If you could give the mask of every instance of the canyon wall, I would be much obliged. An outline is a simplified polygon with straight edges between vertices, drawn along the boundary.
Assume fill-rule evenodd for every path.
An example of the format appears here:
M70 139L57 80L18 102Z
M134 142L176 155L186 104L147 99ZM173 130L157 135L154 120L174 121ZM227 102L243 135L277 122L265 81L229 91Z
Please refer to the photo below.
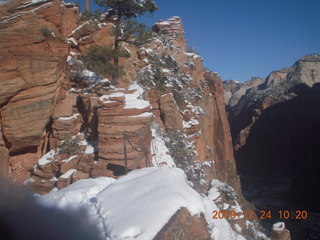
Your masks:
M294 239L312 239L319 234L314 220L318 213L319 191L317 185L319 178L318 173L320 169L319 160L320 140L319 142L320 127L320 97L320 55L312 54L301 58L291 67L272 72L265 80L258 79L244 83L225 82L225 89L231 96L227 106L230 125L233 138L238 172L240 173L245 197L256 203L259 208L279 210L286 208L291 209L308 209L311 220L297 224L289 219L286 223Z
M0 77L0 113L1 121L0 148L3 174L7 174L20 183L27 179L30 175L30 169L35 165L37 161L50 147L45 140L47 136L47 129L50 123L55 105L61 97L65 73L66 59L69 52L69 45L66 40L66 36L77 26L77 17L78 9L71 5L66 5L57 0L33 2L23 1L14 1L1 5L0 31L1 35L0 44Z
M65 4L57 0L45 0L37 2L14 1L1 6L0 49L1 54L0 125L1 132L0 139L1 169L2 175L8 175L18 183L28 180L35 191L45 193L57 186L61 188L78 179L102 176L115 176L123 174L124 163L118 160L123 156L123 129L127 132L129 141L135 146L128 145L128 158L133 160L128 166L129 170L150 165L153 158L151 129L152 122L158 126L160 132L169 139L166 144L170 155L188 174L200 191L205 191L209 188L211 179L216 178L228 182L240 192L239 181L236 173L231 138L225 110L223 87L220 77L216 73L208 72L202 67L202 59L197 53L187 52L182 24L179 17L173 17L166 21L157 22L152 29L160 36L140 48L125 42L123 46L131 55L129 59L120 58L120 64L124 66L126 74L118 80L118 88L107 88L106 80L101 79L84 87L78 87L69 81L70 73L74 62L79 63L79 56L86 53L90 45L109 46L114 40L112 33L113 21L106 21L102 23L92 20L85 22L79 22L78 8L71 4ZM168 62L160 67L165 82L163 86L150 87L148 81L154 81L153 70L158 67L155 58ZM77 144L78 148L71 152L60 150ZM146 107L128 106L133 99ZM137 80L142 87L131 85ZM151 79L145 80L147 74L151 74ZM141 149L140 153L134 152L134 148ZM71 158L73 153L78 157Z

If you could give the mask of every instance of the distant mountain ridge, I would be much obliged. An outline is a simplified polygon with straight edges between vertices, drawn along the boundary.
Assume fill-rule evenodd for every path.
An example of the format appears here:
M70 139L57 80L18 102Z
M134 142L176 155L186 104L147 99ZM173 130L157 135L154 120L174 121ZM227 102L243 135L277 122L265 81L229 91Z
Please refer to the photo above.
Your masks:
M258 204L260 208L281 208L296 209L301 208L309 210L311 215L320 211L318 205L320 193L318 186L320 165L320 54L310 54L299 59L291 67L287 67L280 70L271 72L266 79L252 80L238 84L228 81L224 81L224 88L226 93L230 98L226 105L234 146L238 172L242 176L241 181L244 187L245 196L250 200ZM317 239L320 234L315 226L316 222L309 222L293 223L287 222L293 239ZM258 191L255 195L253 189ZM284 188L279 191L281 185Z

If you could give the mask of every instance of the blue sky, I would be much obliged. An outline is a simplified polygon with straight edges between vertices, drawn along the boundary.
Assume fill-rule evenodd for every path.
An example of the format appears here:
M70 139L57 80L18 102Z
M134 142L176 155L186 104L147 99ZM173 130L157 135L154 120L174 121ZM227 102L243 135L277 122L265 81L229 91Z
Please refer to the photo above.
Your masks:
M265 77L272 71L291 66L298 58L311 53L320 53L320 0L171 0L154 0L160 9L151 16L144 16L139 19L149 25L160 19L164 20L172 16L181 16L186 35L187 45L192 46L204 57L204 66L219 73L223 80L234 79L244 82L254 76ZM83 0L76 0L82 5ZM94 6L94 1L90 4Z

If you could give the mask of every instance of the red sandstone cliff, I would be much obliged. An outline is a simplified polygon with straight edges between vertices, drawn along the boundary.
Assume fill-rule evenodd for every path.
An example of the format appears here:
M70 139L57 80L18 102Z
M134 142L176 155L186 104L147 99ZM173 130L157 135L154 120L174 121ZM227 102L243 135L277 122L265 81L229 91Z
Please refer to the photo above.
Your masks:
M30 176L30 170L50 146L45 142L47 128L51 118L56 103L61 97L66 59L69 52L69 45L66 41L66 37L77 24L76 16L78 9L71 5L66 5L57 0L51 1L41 1L33 3L26 1L14 1L1 5L0 18L0 63L1 67L0 72L1 77L0 100L1 133L0 137L1 167L3 174L9 174L12 178L21 183Z
M146 167L168 165L181 167L197 191L206 193L213 179L218 179L231 185L240 193L240 203L241 199L239 180L236 172L231 137L225 109L223 86L219 74L206 71L202 64L202 59L197 53L187 52L181 20L178 16L157 22L152 29L158 34L151 42L138 48L126 42L121 46L131 54L129 59L120 59L120 64L124 66L126 74L118 80L119 86L110 88L108 80L97 77L94 81L70 82L70 76L74 71L84 74L80 58L91 45L109 46L114 40L112 33L113 23L95 21L79 22L78 9L71 4L65 4L58 0L46 0L33 3L17 1L2 5L0 13L0 66L0 172L3 176L7 175L19 183L25 182L35 192L42 194L50 192L54 188L61 189L78 180L103 176L118 177L131 170ZM155 71L159 71L163 81L157 82ZM229 200L230 209L238 205L235 201ZM125 151L126 151L128 163L123 162ZM244 221L235 222L243 227ZM224 202L220 201L217 205L222 206ZM179 219L188 217L178 215ZM167 226L170 233L172 226Z
M61 171L61 163L56 168L51 162L49 168L39 166L32 170L41 156L59 146L62 141L78 134L81 129L91 141L97 141L99 150L95 150L90 161L78 159L68 167L78 169L77 177L94 177L104 175L115 175L107 166L119 165L113 159L122 158L123 153L122 140L123 130L127 129L131 141L138 145L146 145L147 153L151 159L150 117L130 118L149 111L155 116L155 120L165 135L177 130L184 137L191 150L184 154L190 154L189 161L196 169L197 162L203 173L201 177L207 183L198 187L206 189L211 179L215 178L229 182L238 189L238 182L235 170L230 134L225 112L222 85L219 76L205 71L202 65L201 57L193 53L186 52L183 28L179 17L174 17L166 21L156 23L153 29L159 33L164 30L168 32L162 42L158 39L139 49L127 43L125 47L131 54L131 58L120 60L126 70L126 75L119 80L120 87L128 88L130 84L150 67L149 56L170 56L180 69L177 73L163 66L167 79L171 79L165 89L160 91L153 88L145 88L144 99L150 102L151 109L125 110L125 99L111 99L119 103L104 103L98 100L98 96L112 94L100 87L91 89L89 93L67 92L69 84L65 76L67 56L72 57L85 53L88 46L95 44L107 46L114 41L111 33L112 23L101 24L93 21L86 22L78 25L78 9L72 5L63 4L59 1L42 1L35 3L18 1L2 6L1 15L1 65L2 85L0 97L1 103L1 130L0 147L2 172L9 175L18 182L22 182L33 175L36 181L43 182L48 190L56 185L50 179L64 174L68 169ZM129 157L137 158L136 164L128 166L132 169L146 165L144 153L133 153L129 146ZM85 167L80 167L82 161L86 162ZM173 158L180 158L172 153ZM93 165L94 159L99 161ZM56 158L63 158L58 154Z

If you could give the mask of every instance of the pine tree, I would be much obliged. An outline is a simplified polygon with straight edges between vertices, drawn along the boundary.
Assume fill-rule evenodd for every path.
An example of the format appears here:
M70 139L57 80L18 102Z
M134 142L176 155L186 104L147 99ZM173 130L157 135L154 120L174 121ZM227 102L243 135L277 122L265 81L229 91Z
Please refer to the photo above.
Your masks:
M116 57L130 57L130 54L126 51L117 50L110 46L108 47L93 45L88 49L88 53L81 58L86 68L100 75L110 77L112 78L112 84L116 85L117 83L115 79L124 75L124 73L123 66L120 66L112 64L111 61Z
M119 43L124 40L123 37L123 32L121 29L121 22L125 19L129 19L138 15L146 13L152 13L159 8L156 5L153 0L94 0L100 6L106 8L108 16L116 16L116 24L114 33L115 37L115 42L114 46L118 51L119 47ZM117 56L114 60L114 64L118 66L118 59Z

